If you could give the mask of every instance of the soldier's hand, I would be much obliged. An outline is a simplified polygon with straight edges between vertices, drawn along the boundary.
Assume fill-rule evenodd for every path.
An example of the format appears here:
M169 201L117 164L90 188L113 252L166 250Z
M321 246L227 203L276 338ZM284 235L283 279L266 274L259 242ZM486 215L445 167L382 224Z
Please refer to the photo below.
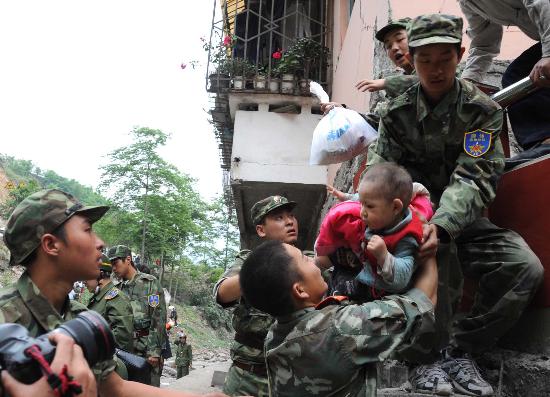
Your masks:
M160 357L157 357L151 356L147 358L148 363L152 366L154 367L158 367L160 363Z
M377 79L373 80L369 79L365 79L358 81L355 86L357 90L364 92L366 91L370 92L374 92L382 90L385 88L385 79Z
M529 76L532 81L534 82L536 86L544 88L550 88L550 57L544 57L539 60L535 65L532 70Z
M419 248L418 255L418 259L422 261L426 260L427 258L434 257L436 254L439 243L437 233L437 226L432 224L423 224L423 235L422 242Z
M343 106L339 103L333 102L328 102L324 103L321 103L320 109L323 113L325 115L331 110L335 108L336 107L341 107Z
M95 378L84 357L81 347L75 344L73 339L65 335L58 333L53 333L49 338L51 342L57 345L54 359L51 364L51 369L58 375L66 364L68 374L74 378L82 387L82 393L78 396L87 397L97 397L97 387ZM35 397L50 396L55 396L55 393L48 383L45 377L30 385L22 384L14 378L6 371L2 371L2 382L6 392L13 397L24 397L31 396Z

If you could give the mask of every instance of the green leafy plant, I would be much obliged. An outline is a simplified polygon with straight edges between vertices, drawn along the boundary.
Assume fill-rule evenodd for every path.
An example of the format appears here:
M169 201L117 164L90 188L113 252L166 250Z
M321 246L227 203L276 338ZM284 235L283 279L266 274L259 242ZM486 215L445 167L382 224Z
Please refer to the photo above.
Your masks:
M296 74L303 78L309 78L311 71L316 68L320 68L327 64L329 52L328 48L323 46L318 42L308 37L297 38L288 50L283 52L277 67L277 71L282 74L285 73L289 73Z
M241 58L230 58L226 60L227 64L227 69L228 73L232 76L237 76L252 77L255 73L255 67L247 59Z

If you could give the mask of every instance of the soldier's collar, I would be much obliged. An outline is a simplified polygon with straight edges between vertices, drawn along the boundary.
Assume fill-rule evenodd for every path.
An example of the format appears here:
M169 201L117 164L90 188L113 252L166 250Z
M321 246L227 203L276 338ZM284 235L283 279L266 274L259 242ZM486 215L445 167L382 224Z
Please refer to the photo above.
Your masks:
M63 318L45 297L37 286L31 279L27 272L24 272L17 282L16 287L25 305L32 314L35 319L46 332L55 328L56 328L64 322ZM69 308L68 295L63 306L63 316Z
M313 307L308 307L296 311L292 313L276 317L278 323L282 324L290 322L301 317L305 314L311 311L313 311L316 309Z
M460 91L460 85L457 78L455 78L453 87L433 109L428 102L423 92L420 84L418 84L417 91L418 89L417 98L417 120L422 121L428 114L432 113L436 118L440 119L449 113L449 108L454 107L453 105L457 103Z

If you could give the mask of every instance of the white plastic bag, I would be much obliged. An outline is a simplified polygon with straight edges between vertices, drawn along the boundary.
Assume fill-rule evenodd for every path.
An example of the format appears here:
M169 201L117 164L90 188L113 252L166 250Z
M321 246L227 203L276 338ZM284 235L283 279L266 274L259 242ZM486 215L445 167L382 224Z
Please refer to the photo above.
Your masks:
M378 133L373 127L369 125L361 115L355 111L340 107L335 107L326 115L322 118L314 130L310 154L310 165L325 165L343 162L351 159L359 154L371 143L378 137ZM318 83L310 82L310 91L319 98L321 102L328 102L329 97Z

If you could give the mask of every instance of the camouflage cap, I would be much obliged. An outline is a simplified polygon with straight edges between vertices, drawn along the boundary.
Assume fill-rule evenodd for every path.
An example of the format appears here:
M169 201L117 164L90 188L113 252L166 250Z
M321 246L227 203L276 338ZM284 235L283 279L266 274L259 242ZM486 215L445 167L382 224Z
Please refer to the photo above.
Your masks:
M260 224L265 216L270 212L278 208L286 206L292 209L298 204L296 202L290 201L285 197L277 195L271 196L257 202L253 206L251 210L251 219L253 224L256 225Z
M122 245L119 245L112 247L108 250L108 254L107 255L110 261L112 261L118 258L125 258L129 256L131 256L131 251L129 247Z
M386 34L393 30L398 29L407 29L410 22L411 18L407 17L399 19L390 21L387 25L384 26L375 33L375 38L381 42L384 43L384 38Z
M86 216L92 224L101 218L108 210L109 206L85 206L72 195L57 189L50 189L37 192L27 197L15 208L8 221L4 235L4 241L10 252L10 265L20 264L39 246L43 235L54 232L60 226L76 214Z
M112 265L107 255L103 254L102 253L101 262L99 266L99 269L102 271L111 273L112 271Z
M430 44L443 43L462 43L462 34L463 22L462 18L453 15L439 14L427 14L418 16L412 20L407 30L408 36L408 43L409 47L417 47Z

